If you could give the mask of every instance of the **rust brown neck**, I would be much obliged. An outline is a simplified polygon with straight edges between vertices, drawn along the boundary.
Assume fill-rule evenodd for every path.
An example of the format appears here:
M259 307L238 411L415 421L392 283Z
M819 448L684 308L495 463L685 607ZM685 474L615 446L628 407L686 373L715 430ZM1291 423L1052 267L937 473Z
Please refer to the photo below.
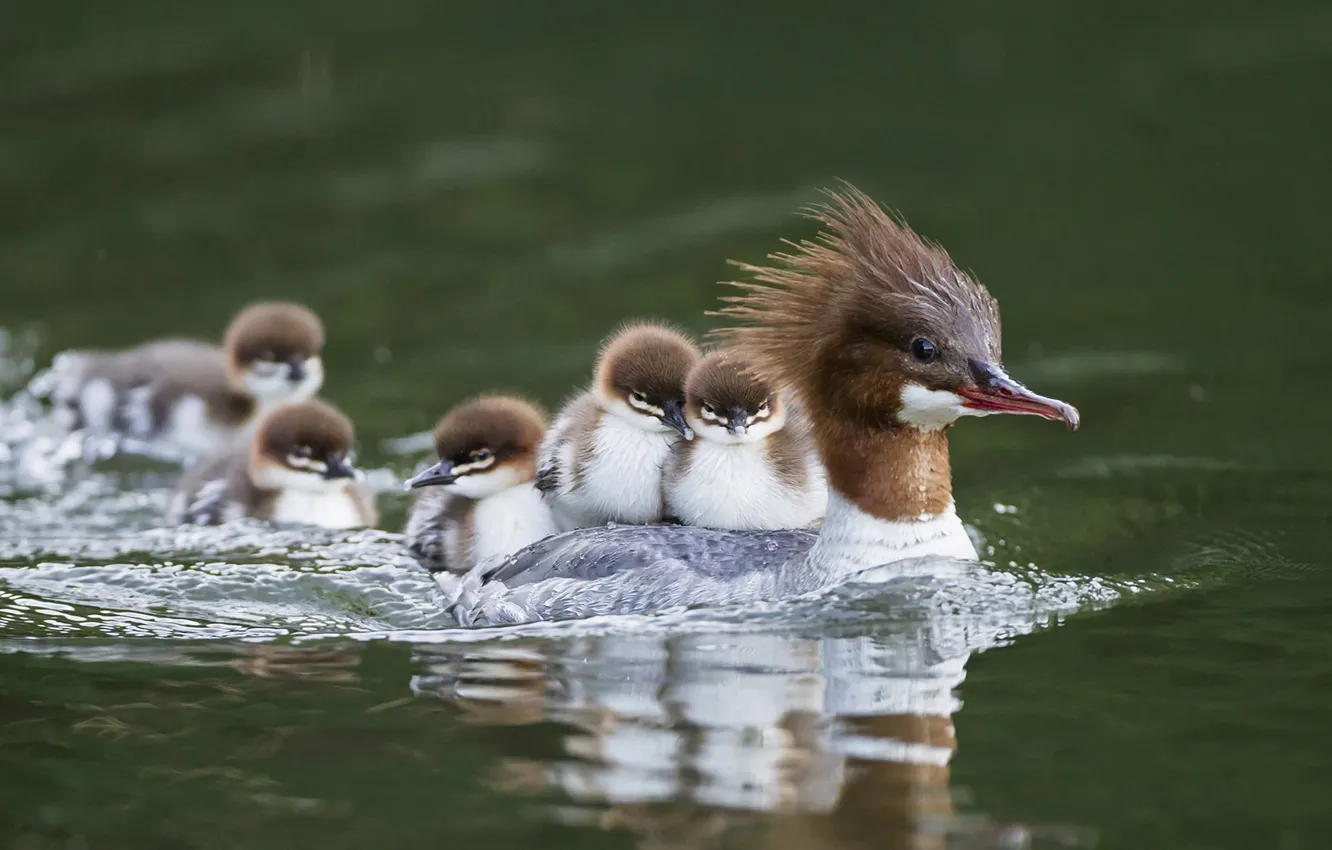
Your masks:
M926 432L907 426L898 426L886 429L856 428L821 428L816 425L814 431L822 460L827 467L829 486L865 513L883 520L908 521L941 515L952 505L951 476L946 429Z

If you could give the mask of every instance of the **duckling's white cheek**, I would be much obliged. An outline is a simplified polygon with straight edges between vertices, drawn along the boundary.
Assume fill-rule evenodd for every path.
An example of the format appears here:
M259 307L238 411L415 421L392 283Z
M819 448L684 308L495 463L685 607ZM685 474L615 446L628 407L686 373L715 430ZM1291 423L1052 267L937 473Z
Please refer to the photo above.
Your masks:
M262 402L272 403L287 400L290 396L291 388L289 383L286 379L286 368L282 367L272 371L267 369L253 368L246 369L243 374L243 384L246 391L251 395Z
M503 466L492 471L481 473L472 473L461 477L453 484L448 487L450 491L471 499L483 499L503 491L521 482L522 477L518 470L508 466Z
M303 400L314 396L322 386L325 375L321 357L316 356L307 359L304 363L305 376L300 383L289 387L290 398L294 400Z
M901 408L897 416L900 422L924 430L937 430L952 423L962 416L969 415L985 415L985 412L963 407L963 398L949 391L932 390L915 383L908 383L903 388L901 395Z
M724 428L720 428L716 423L705 420L689 413L685 413L684 417L687 423L693 430L697 436L706 437L712 429L717 428L724 432Z
M303 365L304 375L300 382L293 384L290 379L291 366L284 363L258 363L244 370L242 380L244 389L262 403L274 404L291 400L304 400L316 394L321 387L324 379L324 371L321 358L313 357L306 360Z
M256 486L270 490L286 490L291 489L312 492L323 492L341 488L346 479L331 480L310 472L299 471L273 463L265 463L253 471L252 478Z
M744 436L746 442L761 442L780 430L785 425L785 413L780 413L775 416L765 419L756 420L748 427Z
M604 408L608 413L624 420L643 430L651 432L664 432L672 430L670 426L666 425L654 415L634 409L626 402L618 399L610 400L603 398L602 401Z

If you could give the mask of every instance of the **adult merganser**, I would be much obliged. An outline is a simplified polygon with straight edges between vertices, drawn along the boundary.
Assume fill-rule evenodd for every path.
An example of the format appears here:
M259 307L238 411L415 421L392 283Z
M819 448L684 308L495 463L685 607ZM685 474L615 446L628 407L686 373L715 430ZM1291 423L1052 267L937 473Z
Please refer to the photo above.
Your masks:
M669 514L685 524L732 530L772 530L810 527L821 521L827 506L827 482L803 417L772 385L755 375L740 355L726 350L711 353L692 370L686 384L686 419L696 434L696 440L676 443L665 473L666 508Z
M433 438L440 461L407 481L408 489L424 488L411 509L405 531L407 546L415 558L429 569L465 572L478 564L500 559L558 531L549 507L535 487L536 451L547 429L543 413L524 400L506 396L485 396L457 407L439 421Z
M208 525L252 518L281 523L299 523L338 529L369 527L378 520L373 495L361 485L357 471L346 461L354 436L351 422L337 410L315 398L281 405L263 418L249 446L237 445L196 465L185 474L170 501L167 516L169 522Z
M827 228L816 240L794 244L792 252L773 255L775 267L740 266L755 276L721 313L742 323L718 332L723 342L739 349L768 381L793 391L807 414L830 487L828 511L818 534L799 531L737 532L678 526L593 528L562 534L530 546L494 569L474 571L452 586L451 613L465 626L496 625L619 614L650 613L684 605L716 605L785 599L835 585L871 567L928 558L975 560L976 550L954 508L946 429L961 416L1001 413L1032 414L1078 427L1079 415L1072 405L1036 394L1009 377L1001 366L999 309L985 288L956 267L943 249L922 239L850 185L807 214ZM934 562L918 562L901 573L942 568Z
M186 455L205 455L219 451L250 431L264 413L281 403L312 397L322 386L324 330L318 317L302 305L280 303L256 303L241 311L230 324L222 347L191 340L165 339L122 351L69 351L55 357L50 374L35 390L51 397L73 427L104 435L122 435Z
M700 355L692 342L679 331L657 324L636 324L625 327L606 343L599 358L592 387L571 399L559 414L539 449L537 486L549 500L561 530L611 523L647 523L663 520L662 469L675 442L694 437L683 416L684 382Z

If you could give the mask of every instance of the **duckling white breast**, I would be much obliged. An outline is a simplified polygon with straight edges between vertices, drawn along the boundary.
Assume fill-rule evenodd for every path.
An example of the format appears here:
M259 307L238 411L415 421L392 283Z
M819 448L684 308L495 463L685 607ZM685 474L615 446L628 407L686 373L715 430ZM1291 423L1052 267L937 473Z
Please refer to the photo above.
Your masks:
M667 511L685 524L732 530L772 530L809 527L823 517L827 503L827 490L822 468L817 462L805 464L804 483L798 486L782 478L774 467L763 442L725 445L700 438L688 447L676 446L681 455L672 466L666 483Z
M634 524L654 522L663 518L662 472L676 438L673 432L652 432L644 430L618 416L603 414L594 433L590 455L577 470L577 483L560 499L584 518L582 524L603 524L612 521ZM571 454L575 449L571 445L568 450Z
M361 506L349 488L321 491L288 488L281 491L274 502L270 519L278 523L298 523L315 525L335 529L359 528L366 524Z
M506 557L558 531L550 509L532 483L522 483L476 502L471 518L474 526L472 540L472 557L474 564Z

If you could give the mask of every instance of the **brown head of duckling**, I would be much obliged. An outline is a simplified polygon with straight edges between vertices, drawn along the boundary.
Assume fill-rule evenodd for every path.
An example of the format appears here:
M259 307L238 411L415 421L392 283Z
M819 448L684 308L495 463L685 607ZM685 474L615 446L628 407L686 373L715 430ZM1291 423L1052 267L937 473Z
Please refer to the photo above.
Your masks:
M593 388L603 407L610 413L622 416L645 430L658 431L674 430L689 440L694 436L683 415L685 380L700 357L698 349L683 333L660 324L634 324L625 327L606 343L599 358Z
M269 402L307 398L317 392L323 381L322 352L325 338L323 325L318 317L306 307L293 303L263 302L250 305L235 317L228 328L224 340L229 378L235 390Z
M693 368L686 382L686 418L700 438L726 443L754 442L765 438L785 425L786 411L783 400L769 381L758 375L738 351L720 350L709 353Z
M296 487L306 489L325 489L331 486L341 486L356 477L356 471L346 460L354 439L353 426L346 416L328 404L314 398L280 405L263 418L253 439L250 464L252 475L258 485L271 488Z
M447 486L459 494L473 498L481 498L517 484L534 480L537 451L546 431L546 417L540 409L525 400L510 396L483 396L454 408L441 419L434 430L434 442L439 462L407 481L408 490L429 486Z

